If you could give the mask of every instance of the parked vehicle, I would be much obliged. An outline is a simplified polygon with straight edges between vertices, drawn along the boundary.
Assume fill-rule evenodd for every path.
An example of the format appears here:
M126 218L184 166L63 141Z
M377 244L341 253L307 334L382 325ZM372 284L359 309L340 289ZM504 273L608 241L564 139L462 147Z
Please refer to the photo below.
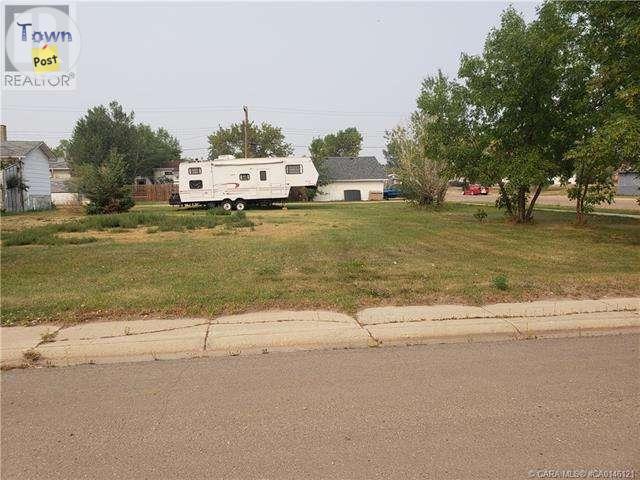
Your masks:
M489 188L483 186L478 184L472 184L463 190L463 195L487 195L489 192Z
M386 199L398 198L402 196L400 190L396 187L392 186L392 187L385 188L383 191L383 198Z
M311 187L317 185L318 173L311 159L306 157L238 158L231 156L223 156L214 160L195 162L184 162L179 165L179 192L168 199L171 205L203 204L213 206L220 206L225 210L244 210L249 204L267 204L286 200L292 187Z

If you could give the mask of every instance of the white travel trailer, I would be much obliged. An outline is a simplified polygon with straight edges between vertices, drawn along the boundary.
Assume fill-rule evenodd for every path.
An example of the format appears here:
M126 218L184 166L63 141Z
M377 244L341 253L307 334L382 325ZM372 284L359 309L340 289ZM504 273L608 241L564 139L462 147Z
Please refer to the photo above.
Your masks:
M315 187L318 179L318 173L311 159L306 157L238 158L231 156L222 156L214 160L195 162L182 162L179 167L179 193L171 195L170 204L174 205L197 204L220 205L224 210L244 210L248 204L267 204L288 199L291 187Z

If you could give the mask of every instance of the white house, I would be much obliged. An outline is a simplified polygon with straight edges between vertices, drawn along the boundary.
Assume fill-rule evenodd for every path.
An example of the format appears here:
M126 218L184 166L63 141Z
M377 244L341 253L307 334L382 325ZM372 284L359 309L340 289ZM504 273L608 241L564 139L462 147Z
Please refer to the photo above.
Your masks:
M43 141L6 141L6 128L3 124L0 129L0 162L1 166L0 181L1 192L0 199L0 208L9 211L16 211L46 209L51 207L51 189L49 163L55 156L48 146Z
M374 156L368 157L329 157L324 160L323 166L329 180L329 184L318 187L318 193L314 199L316 201L337 201L382 200L384 185L387 176L381 164L380 165Z
M58 206L67 205L77 205L80 201L80 197L78 193L74 191L70 169L65 158L55 158L49 162L50 175L51 181L51 199L53 204Z

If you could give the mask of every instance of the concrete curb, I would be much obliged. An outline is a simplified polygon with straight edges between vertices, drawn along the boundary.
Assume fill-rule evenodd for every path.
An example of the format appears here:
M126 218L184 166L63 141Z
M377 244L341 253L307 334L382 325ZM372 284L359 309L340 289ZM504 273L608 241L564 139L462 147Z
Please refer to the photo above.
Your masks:
M218 317L213 319L196 318L97 322L61 328L57 326L13 327L0 327L0 363L3 368L46 365L57 366L91 363L103 363L259 353L292 350L355 348L390 345L536 338L556 336L591 335L607 333L640 332L640 298L606 298L598 300L568 300L494 304L480 307L457 305L386 307L363 309L353 318L345 314L327 311L271 311Z

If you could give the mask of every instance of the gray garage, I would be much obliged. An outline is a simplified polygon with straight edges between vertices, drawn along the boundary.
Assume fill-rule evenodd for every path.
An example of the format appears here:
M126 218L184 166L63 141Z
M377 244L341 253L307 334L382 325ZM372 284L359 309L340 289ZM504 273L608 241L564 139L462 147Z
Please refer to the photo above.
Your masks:
M619 195L626 195L635 196L640 195L640 176L637 172L629 170L630 171L618 172L617 193Z

